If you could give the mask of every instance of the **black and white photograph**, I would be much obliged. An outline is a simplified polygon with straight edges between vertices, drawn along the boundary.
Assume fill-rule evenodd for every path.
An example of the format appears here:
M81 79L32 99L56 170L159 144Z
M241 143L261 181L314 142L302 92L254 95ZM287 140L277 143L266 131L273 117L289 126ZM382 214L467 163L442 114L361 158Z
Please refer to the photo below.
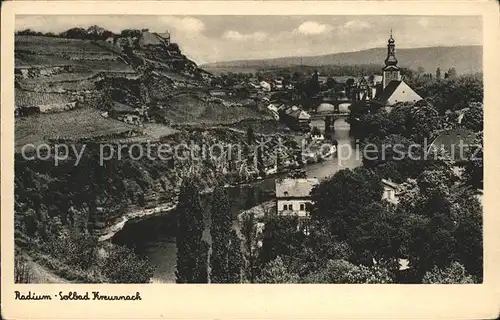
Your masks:
M387 284L483 284L483 17L479 15L137 15L131 14L69 14L15 15L14 54L14 277L17 284Z

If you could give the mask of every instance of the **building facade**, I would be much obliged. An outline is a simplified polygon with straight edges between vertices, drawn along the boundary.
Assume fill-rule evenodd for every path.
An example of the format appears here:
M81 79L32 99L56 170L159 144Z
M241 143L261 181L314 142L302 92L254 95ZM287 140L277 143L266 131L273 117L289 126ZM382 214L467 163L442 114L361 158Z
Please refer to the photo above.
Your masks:
M276 206L278 215L294 215L298 217L299 221L299 228L305 229L310 218L309 213L310 205L312 205L311 194L313 188L319 184L319 180L316 178L286 178L276 181Z

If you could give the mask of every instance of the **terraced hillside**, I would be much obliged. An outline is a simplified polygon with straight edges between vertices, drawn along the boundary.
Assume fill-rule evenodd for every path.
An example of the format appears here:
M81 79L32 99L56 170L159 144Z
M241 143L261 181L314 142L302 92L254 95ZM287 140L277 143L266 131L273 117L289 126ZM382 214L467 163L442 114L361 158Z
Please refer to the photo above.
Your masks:
M133 73L134 71L117 53L96 44L96 42L88 40L70 39L53 37L33 36L16 36L15 41L15 66L17 69L28 68L46 68L66 66L78 67L88 72L118 72Z
M66 111L81 107L88 107L105 111L110 110L115 102L135 108L146 108L153 121L168 124L190 125L195 124L226 124L248 119L270 119L256 101L234 98L230 100L210 97L208 88L211 75L198 68L194 62L186 58L175 43L165 47L146 48L136 47L132 50L124 50L104 41L99 41L37 36L15 36L16 107L18 115L27 115L37 111L46 113Z

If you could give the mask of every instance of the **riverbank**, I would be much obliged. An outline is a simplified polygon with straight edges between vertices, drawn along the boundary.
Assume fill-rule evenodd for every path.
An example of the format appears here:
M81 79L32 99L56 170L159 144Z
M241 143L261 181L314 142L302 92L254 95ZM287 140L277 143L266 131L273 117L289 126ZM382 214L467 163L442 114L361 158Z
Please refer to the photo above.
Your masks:
M107 227L95 231L99 238L98 237L99 242L110 240L114 235L123 229L128 222L136 221L158 214L164 214L174 210L177 204L176 200L177 196L176 194L171 201L160 204L152 208L147 208L131 211L122 216L118 221ZM288 173L292 169L296 167L295 163L288 166L278 172L266 175L264 178L258 176L239 183L231 185L227 184L223 187L229 188L247 187L264 179L270 179L278 177ZM200 194L205 195L211 194L214 190L214 187L205 188Z
M138 220L153 215L161 213L165 213L175 209L177 203L167 202L169 203L162 204L158 206L153 208L134 211L127 213L119 219L120 221L102 230L95 232L99 235L98 241L100 242L105 241L110 239L117 233L122 230L129 221Z
M175 273L177 252L176 243L176 217L172 214L152 214L133 223L127 223L124 229L111 238L113 243L126 246L135 249L138 254L149 260L151 264L156 266L152 281L156 283L175 283ZM281 176L286 176L286 172L265 177L261 179L243 182L230 186L230 196L233 203L231 209L233 221L233 226L237 227L239 218L243 212L256 211L257 216L262 215L264 211L275 211L275 201L273 196L275 189L275 180ZM345 149L337 148L338 155L329 160L305 165L307 177L314 177L320 180L327 179L342 169L352 169L363 164L354 147L355 142L349 133L349 125L342 120L335 122L334 139L341 145L351 144L353 152L345 153ZM210 235L209 222L205 221L208 224L203 236Z

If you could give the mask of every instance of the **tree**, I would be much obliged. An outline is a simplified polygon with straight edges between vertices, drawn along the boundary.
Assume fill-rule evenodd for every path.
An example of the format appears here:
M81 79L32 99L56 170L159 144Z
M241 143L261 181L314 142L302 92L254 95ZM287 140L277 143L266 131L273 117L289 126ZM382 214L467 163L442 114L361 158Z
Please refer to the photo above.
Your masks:
M454 195L457 199L452 206L451 211L456 223L456 228L453 233L454 236L457 241L457 259L478 282L482 282L483 276L483 209L475 194L467 192L461 194L459 193Z
M307 92L309 97L312 97L319 93L320 89L319 79L319 75L317 70L315 70L315 71L309 82L309 84Z
M482 132L484 127L483 122L484 112L482 103L471 103L468 109L464 111L464 115L462 121L462 125L466 128L471 130L474 132Z
M244 263L244 258L241 246L241 240L235 230L231 230L229 239L228 250L229 254L228 261L228 266L229 266L227 275L228 283L240 283L243 277Z
M135 29L126 29L122 30L120 35L123 37L127 37L136 38L140 37L142 33L141 30Z
M417 71L418 75L421 75L425 73L425 68L422 66L418 66Z
M253 212L247 212L241 216L241 231L243 238L243 244L244 252L246 263L246 277L250 282L254 281L256 272L257 250L257 222L255 216Z
M206 271L202 268L207 265L203 258L206 254L202 241L202 233L204 228L203 219L203 210L200 201L199 190L194 177L186 177L181 186L177 207L178 223L176 243L177 243L177 269L176 271L177 283L206 283Z
M436 73L436 79L441 79L441 69L438 67L437 66Z
M445 269L439 269L435 267L430 271L425 274L423 278L422 283L427 284L471 284L475 282L472 276L467 273L463 265L457 262L453 262L452 264Z
M88 37L87 30L83 29L85 28L80 28L77 27L73 28L72 28L60 34L60 36L64 38L81 39L87 39Z
M248 126L247 131L247 143L248 145L252 145L255 138L254 134L254 130L253 130L252 126Z
M32 269L29 264L29 262L23 254L16 249L15 251L14 260L14 277L15 275L14 283L31 283L33 279L33 273Z
M411 138L418 143L423 143L425 139L431 139L441 130L443 126L443 122L439 114L438 110L424 100L420 100L422 101L417 102L411 110L411 118L409 126L411 129Z
M479 134L473 141L473 146L468 151L467 158L470 160L466 162L464 175L466 179L467 184L471 185L476 188L481 189L483 188L483 162L484 158L483 151L483 135Z
M393 275L386 269L380 266L368 267L360 265L358 266L351 263L345 260L330 260L325 267L307 277L305 283L324 283L347 284L385 284L393 282Z
M265 175L265 168L263 150L264 146L258 146L256 150L256 166L260 176L262 176L261 177Z
M214 192L211 207L211 223L210 230L212 241L212 252L210 258L211 271L210 278L212 283L229 283L231 279L228 278L229 268L230 241L232 222L230 208L231 207L227 190L222 187L217 187Z
M315 204L312 210L311 215L313 219L323 221L329 225L334 235L338 236L340 241L349 239L353 229L356 229L363 218L361 210L367 205L375 201L379 201L382 195L382 188L379 176L374 172L363 167L359 167L353 170L347 169L338 171L333 177L323 182L313 190L312 199ZM363 189L363 193L358 191Z
M384 109L380 109L375 112L371 113L364 112L359 118L360 125L356 125L360 129L353 132L357 138L370 140L376 138L383 138L387 135L391 125L388 118L387 111Z
M256 283L286 284L298 283L299 279L298 275L289 272L286 267L281 257L277 257L277 258L269 262L262 268L262 272L256 280Z
M110 255L106 259L103 268L104 274L114 283L148 283L153 275L154 269L147 261L138 257L132 250L122 246L114 246Z
M457 73L455 68L453 67L449 69L447 73L448 73L448 77L451 78L453 78L457 76Z
M264 264L280 256L284 259L295 255L300 249L304 241L305 235L297 229L298 223L297 217L291 216L280 216L272 214L265 218L264 237L261 251L259 257L261 264Z

